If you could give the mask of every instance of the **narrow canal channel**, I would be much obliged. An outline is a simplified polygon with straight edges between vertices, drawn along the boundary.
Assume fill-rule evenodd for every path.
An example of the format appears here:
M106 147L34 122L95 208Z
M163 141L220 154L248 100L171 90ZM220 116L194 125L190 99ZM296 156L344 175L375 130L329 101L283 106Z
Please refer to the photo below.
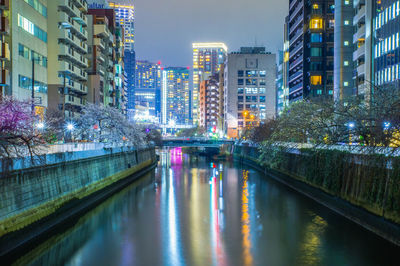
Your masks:
M154 172L131 185L86 214L75 224L63 232L56 234L27 254L22 255L15 264L52 265L236 265L400 265L400 249L395 246L311 200L248 167L183 154L179 147L160 153L161 160Z

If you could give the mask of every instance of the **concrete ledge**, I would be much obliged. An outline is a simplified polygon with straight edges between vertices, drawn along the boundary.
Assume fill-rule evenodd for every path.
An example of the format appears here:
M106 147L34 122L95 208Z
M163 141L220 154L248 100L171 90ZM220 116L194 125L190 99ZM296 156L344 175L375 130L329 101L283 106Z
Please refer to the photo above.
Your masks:
M32 247L37 243L47 238L53 232L78 218L88 210L94 207L110 196L119 191L148 172L156 167L156 161L149 160L99 181L74 193L55 201L47 203L42 206L33 214L28 212L21 215L20 219L26 219L27 225L23 228L12 228L12 220L9 221L10 228L9 232L0 237L0 261L13 261L19 254ZM33 217L37 220L32 221Z
M245 158L240 156L234 155L234 160L250 166L271 177L279 182L308 197L314 200L318 203L345 217L370 231L391 242L400 247L400 227L399 225L373 214L362 208L358 207L343 199L329 194L318 188L297 179L288 174L277 170L265 168L259 165L257 161L251 158Z

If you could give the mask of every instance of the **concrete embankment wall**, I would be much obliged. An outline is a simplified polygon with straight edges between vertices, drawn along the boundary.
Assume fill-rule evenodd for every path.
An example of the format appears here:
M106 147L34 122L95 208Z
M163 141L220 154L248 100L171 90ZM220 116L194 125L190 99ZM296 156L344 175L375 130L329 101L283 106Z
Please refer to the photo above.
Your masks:
M72 210L87 198L96 195L128 177L154 166L156 159L154 147L145 147L138 149L126 147L122 148L108 148L100 150L74 152L45 155L40 157L33 167L29 161L17 160L13 163L7 162L8 171L0 177L0 244L8 241L9 235L15 235L34 224L40 223L48 217L68 206L67 210Z
M273 149L269 150L262 155L258 148L246 146L235 146L233 154L236 159L255 167L281 182L306 195L373 232L400 246L400 171L400 160L382 155L364 155L332 150L324 150L316 151L304 149L300 150Z

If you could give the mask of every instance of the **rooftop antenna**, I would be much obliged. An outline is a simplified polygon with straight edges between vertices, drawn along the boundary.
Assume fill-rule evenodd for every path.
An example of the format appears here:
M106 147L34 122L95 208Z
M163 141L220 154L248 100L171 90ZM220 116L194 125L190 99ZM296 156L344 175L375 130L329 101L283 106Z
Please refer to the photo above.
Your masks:
M257 36L255 36L255 47L257 47Z

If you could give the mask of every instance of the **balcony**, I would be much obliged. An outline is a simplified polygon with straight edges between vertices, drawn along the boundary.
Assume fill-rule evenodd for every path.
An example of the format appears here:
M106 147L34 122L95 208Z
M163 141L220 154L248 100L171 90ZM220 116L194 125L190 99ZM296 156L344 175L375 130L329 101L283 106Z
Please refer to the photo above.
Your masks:
M95 35L99 37L108 38L110 34L109 33L109 29L108 31L107 25L103 24L97 24L93 26L94 30L93 32L94 34Z
M359 39L365 39L366 33L366 29L364 24L363 26L359 28L355 34L353 36L353 43L357 43Z
M362 5L362 8L358 10L356 15L354 16L353 21L353 25L357 25L358 22L362 19L366 20L365 19L366 12L365 8L365 4L363 7Z
M303 30L302 28L298 30L295 35L291 38L290 39L290 45L295 44L296 42L299 38L299 37L303 36Z
M72 33L79 38L85 40L87 40L87 31L78 23L69 17L66 13L60 12L59 13L59 28L62 29L69 29L71 32Z
M9 74L9 70L5 69L0 69L0 85L4 86L7 85L8 81Z
M365 75L365 69L366 65L364 64L363 64L357 67L357 76L360 76Z
M303 89L303 83L301 82L299 83L294 86L289 88L290 94L295 93Z
M301 55L301 56L294 61L295 62L290 63L290 67L289 70L291 70L295 67L299 65L299 64L303 62L303 55Z
M9 9L9 0L0 0L0 9L7 10Z
M105 50L105 46L103 41L101 40L103 39L98 38L94 38L94 43L92 43L98 47L103 51Z
M0 51L0 60L10 61L10 53L9 44L4 42L2 44L1 42Z
M71 84L67 84L66 87L70 88L68 89L78 94L84 95L87 94L88 90L87 86L82 84L78 82L74 82Z
M0 35L8 35L10 31L9 26L9 22L8 18L4 17L3 15L0 20Z
M67 95L65 95L65 96L65 104L68 105L82 106L85 105L85 99L75 96Z
M299 1L299 3L295 10L293 12L290 16L290 17L289 21L292 21L298 14L301 9L302 11L303 5L303 1Z
M296 23L295 21L290 28L289 34L290 34L295 30L296 30L300 23L303 23L303 17L301 16L299 16L297 20L296 19Z
M363 56L365 56L365 45L360 46L354 53L353 51L353 61L357 61L357 59Z
M80 81L86 81L87 79L87 75L85 71L86 70L81 69L78 67L76 67L66 62L61 62L60 70L61 78L62 79L64 75L65 75L72 78L72 79Z
M302 70L299 71L293 74L289 77L289 82L291 82L301 77L302 77L303 74Z
M87 66L87 59L79 53L68 47L64 45L60 45L62 46L59 46L59 58L62 59L66 60L82 68L86 68Z
M74 48L79 52L83 54L87 54L87 45L78 38L77 38L72 34L67 31L60 31L59 34L59 42L73 47Z
M71 17L79 17L79 16L81 12L73 3L72 1L66 0L58 0L59 4L59 10L60 10L66 13Z
M75 5L79 8L80 11L86 13L88 8L87 5L86 1L84 0L74 0Z

